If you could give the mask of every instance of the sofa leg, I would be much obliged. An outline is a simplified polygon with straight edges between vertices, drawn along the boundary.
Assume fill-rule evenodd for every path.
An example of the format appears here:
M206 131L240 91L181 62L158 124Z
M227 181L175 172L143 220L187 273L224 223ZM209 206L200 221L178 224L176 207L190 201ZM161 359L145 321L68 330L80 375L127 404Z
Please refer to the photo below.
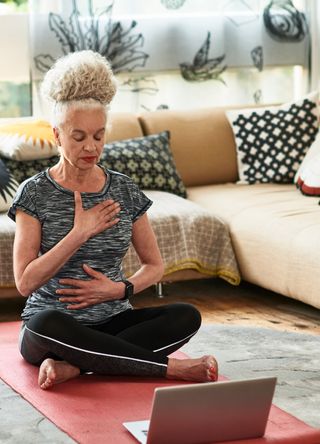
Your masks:
M164 298L165 294L164 296L163 286L162 282L159 282L155 284L156 292L156 296L159 298Z

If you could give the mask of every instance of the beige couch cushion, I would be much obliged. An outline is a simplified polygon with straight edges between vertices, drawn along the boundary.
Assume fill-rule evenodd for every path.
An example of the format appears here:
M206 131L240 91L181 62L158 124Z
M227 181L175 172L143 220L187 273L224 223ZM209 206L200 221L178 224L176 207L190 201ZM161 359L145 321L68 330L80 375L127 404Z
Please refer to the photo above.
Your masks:
M293 185L262 184L246 185L227 184L210 186L188 188L188 194L190 199L223 218L229 226L231 236L242 278L250 282L302 301L320 308L319 292L320 286L320 275L319 271L320 257L320 209L317 198L303 196Z
M122 113L110 113L108 117L107 131L106 138L107 143L112 141L123 140L143 136L142 130L137 116L132 113Z
M145 134L157 133L169 129L171 136L171 148L176 162L177 168L186 186L192 186L229 182L234 182L238 179L235 143L232 130L224 110L218 108L214 109L210 109L179 111L163 110L141 114L140 119L141 125Z

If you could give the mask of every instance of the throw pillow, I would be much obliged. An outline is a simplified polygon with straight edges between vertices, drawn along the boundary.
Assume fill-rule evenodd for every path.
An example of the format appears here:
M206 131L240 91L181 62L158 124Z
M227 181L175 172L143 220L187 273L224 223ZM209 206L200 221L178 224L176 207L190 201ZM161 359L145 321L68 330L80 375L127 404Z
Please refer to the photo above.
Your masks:
M108 168L130 176L135 183L141 188L145 189L167 191L182 197L186 197L186 190L181 178L177 170L170 147L170 135L168 130L160 133L137 138L110 143L105 145L100 161L102 165Z
M228 111L227 116L231 124L235 137L237 152L239 182L252 184L269 182L276 183L293 183L294 176L306 152L314 140L318 131L318 119L317 94L313 93L298 101L281 106L238 111Z
M320 196L320 133L319 131L315 140L309 149L300 166L295 176L295 182L297 186L303 194L313 196Z
M0 212L4 212L9 209L12 203L14 197L19 185L11 174L10 174L3 161L0 158Z
M18 183L22 183L23 181L44 170L51 166L55 165L59 160L59 156L54 156L47 159L39 159L23 161L19 161L17 160L4 158L2 159L11 174Z
M48 158L58 154L58 150L54 140L54 138L51 126L48 122L40 120L35 120L27 121L16 119L13 122L0 125L0 154L5 157L20 160L26 160Z
M297 183L299 177L304 169L312 162L313 158L317 156L318 153L320 153L320 132L319 130L314 141L306 153L295 175L294 179L294 183Z

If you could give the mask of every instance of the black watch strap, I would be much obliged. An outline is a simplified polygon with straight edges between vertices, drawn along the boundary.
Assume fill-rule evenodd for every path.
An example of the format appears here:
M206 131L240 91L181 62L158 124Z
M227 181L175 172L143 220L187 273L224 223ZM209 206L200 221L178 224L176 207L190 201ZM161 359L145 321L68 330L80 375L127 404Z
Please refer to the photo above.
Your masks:
M129 299L134 293L134 286L131 282L127 280L123 280L123 282L125 285L125 293L123 298L121 299L124 300Z

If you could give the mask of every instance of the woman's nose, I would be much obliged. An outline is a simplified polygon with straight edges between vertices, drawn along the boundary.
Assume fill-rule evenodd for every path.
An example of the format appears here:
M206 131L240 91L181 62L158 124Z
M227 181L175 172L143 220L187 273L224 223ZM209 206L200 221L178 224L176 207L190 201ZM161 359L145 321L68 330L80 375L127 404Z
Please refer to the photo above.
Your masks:
M85 144L84 149L89 152L92 152L96 150L96 148L95 144L93 140L87 140Z

